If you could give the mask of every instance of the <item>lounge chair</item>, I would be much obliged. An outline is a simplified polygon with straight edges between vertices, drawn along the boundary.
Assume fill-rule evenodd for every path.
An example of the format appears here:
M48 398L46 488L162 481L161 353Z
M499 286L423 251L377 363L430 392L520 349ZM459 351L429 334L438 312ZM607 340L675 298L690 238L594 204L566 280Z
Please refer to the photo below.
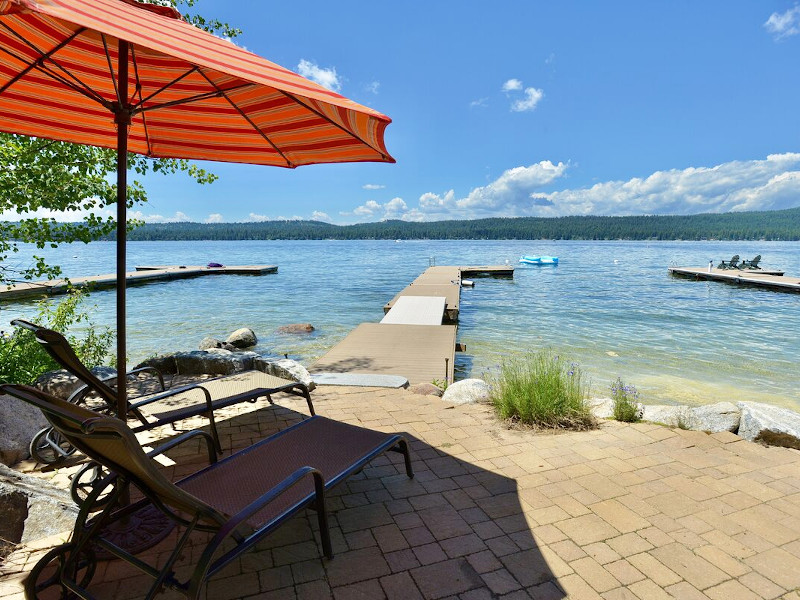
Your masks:
M718 266L717 268L722 269L734 269L738 268L738 264L740 256L738 255L733 255L731 259L727 262L723 260Z
M128 402L128 417L137 419L140 423L132 429L135 433L201 415L209 418L211 434L218 452L222 452L214 415L215 410L246 401L254 402L259 397L271 398L274 393L285 392L303 396L306 400L312 417L315 413L308 388L305 384L280 378L258 371L248 371L204 381L200 383L168 390L164 390L163 376L150 366L126 373L131 377L148 371L157 375L161 392L140 397ZM68 399L69 403L80 404L92 393L96 394L108 412L115 414L117 398L110 380L103 380L94 375L79 359L64 336L57 332L20 319L11 322L11 324L31 331L43 348L57 363L84 383ZM69 454L70 448L64 445L59 436L48 429L38 433L31 445L31 455L43 462L52 462L51 457L59 458ZM51 435L42 435L46 430Z
M743 260L739 268L743 270L751 269L758 270L762 269L758 266L761 259L761 255L759 254L754 257L751 261Z
M91 411L28 386L0 385L0 393L7 393L40 408L54 428L72 444L110 471L102 486L113 488L111 500L100 513L90 518L89 508L104 490L99 485L86 504L82 505L70 540L47 553L32 570L25 584L27 598L37 598L48 587L60 589L63 597L95 598L87 592L96 564L95 552L99 549L131 564L155 579L146 598L153 598L164 586L198 599L204 583L303 508L311 505L316 511L323 551L327 558L333 558L325 501L326 493L379 455L391 450L404 454L406 474L413 477L408 445L403 436L375 431L316 416L300 422L218 462L212 438L203 431L190 431L146 454L130 428L121 420ZM125 517L128 528L135 527L145 510L162 514L171 523L186 530L177 533L174 549L167 559L153 566L112 541L113 525ZM206 441L210 465L173 484L159 469L153 457L199 436ZM192 557L193 574L186 581L178 581L173 566L182 554ZM202 553L184 548L194 530L213 534ZM116 502L130 483L144 493L144 499L123 507Z

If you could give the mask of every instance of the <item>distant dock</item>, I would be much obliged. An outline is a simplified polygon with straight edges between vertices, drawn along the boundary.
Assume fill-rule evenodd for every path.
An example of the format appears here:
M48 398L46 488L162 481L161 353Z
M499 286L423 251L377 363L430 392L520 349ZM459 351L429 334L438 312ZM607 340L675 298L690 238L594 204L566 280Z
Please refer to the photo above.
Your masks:
M128 286L138 285L168 280L189 278L210 275L262 275L277 272L278 267L273 265L226 266L221 267L164 265L160 266L137 266L135 271L126 273L126 281ZM48 295L66 294L70 288L81 288L90 287L94 289L111 288L116 287L116 274L105 274L95 276L61 279L27 283L14 284L0 288L0 298L5 300Z
M718 281L735 285L758 287L775 291L800 293L800 277L786 277L782 271L772 270L748 270L707 268L671 267L667 270L672 276L701 280L709 280Z
M315 374L345 373L357 376L391 375L404 377L411 383L428 383L437 380L453 383L457 328L462 282L462 275L513 278L514 267L506 266L431 266L384 306L385 318L379 323L363 323L313 365L310 370Z

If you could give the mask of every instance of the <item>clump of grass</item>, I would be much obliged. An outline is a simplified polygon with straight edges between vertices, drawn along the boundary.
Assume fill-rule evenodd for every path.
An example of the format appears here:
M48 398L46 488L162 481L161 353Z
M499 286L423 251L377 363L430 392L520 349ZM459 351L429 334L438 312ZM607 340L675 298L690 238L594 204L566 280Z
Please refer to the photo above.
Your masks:
M522 357L510 358L501 363L499 374L492 380L492 402L500 417L522 424L540 427L584 430L596 426L595 420L587 403L587 389L582 380L582 374L577 364L564 359L549 350L542 350Z
M613 415L616 420L629 423L641 421L641 414L639 410L638 401L639 393L633 385L625 385L622 379L619 376L611 385L611 390L613 402Z

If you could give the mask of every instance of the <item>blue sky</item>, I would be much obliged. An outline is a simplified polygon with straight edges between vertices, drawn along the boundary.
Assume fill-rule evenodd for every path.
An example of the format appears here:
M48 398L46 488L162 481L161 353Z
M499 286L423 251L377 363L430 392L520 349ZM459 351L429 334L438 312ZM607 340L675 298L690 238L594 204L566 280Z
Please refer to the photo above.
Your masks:
M197 186L183 176L146 178L151 201L138 214L147 220L239 221L312 217L340 224L400 217L409 220L567 214L674 214L800 207L800 5L795 0L630 2L451 1L361 2L356 1L284 3L255 0L199 0L195 10L244 29L235 42L284 66L312 76L346 96L389 115L394 121L387 130L386 144L398 164L313 165L292 170L256 166L203 163L221 178L211 186Z

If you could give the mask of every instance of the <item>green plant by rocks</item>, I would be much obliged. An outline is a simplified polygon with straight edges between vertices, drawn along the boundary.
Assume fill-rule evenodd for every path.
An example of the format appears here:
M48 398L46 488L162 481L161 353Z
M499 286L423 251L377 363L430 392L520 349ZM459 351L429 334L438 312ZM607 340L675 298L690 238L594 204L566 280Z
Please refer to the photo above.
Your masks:
M595 426L595 420L586 402L588 390L582 379L582 374L577 364L554 354L551 350L542 350L522 357L510 358L501 363L499 374L492 381L492 402L500 417L531 426L584 430Z
M636 388L632 385L625 385L622 379L619 376L611 385L611 389L613 404L613 413L614 419L624 422L637 422L641 420L641 414L639 410L638 401L639 394Z
M73 291L58 304L46 301L40 302L38 315L32 320L40 325L57 331L65 335L81 361L89 368L103 364L109 356L109 351L114 339L114 333L107 327L99 328L89 323L89 312L82 305L86 296L83 292ZM20 384L31 384L44 372L61 368L45 351L31 332L21 328L16 328L11 333L0 335L0 382ZM72 333L73 328L81 330L82 335L78 337Z

